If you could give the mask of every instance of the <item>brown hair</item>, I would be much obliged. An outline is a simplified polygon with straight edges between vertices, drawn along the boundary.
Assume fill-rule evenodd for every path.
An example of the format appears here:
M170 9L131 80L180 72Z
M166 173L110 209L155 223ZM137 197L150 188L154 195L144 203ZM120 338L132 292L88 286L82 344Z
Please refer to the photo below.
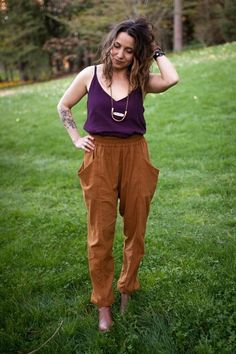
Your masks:
M110 52L113 46L113 44L119 33L125 32L129 35L134 38L135 42L134 53L134 58L133 62L128 69L129 73L129 78L130 84L133 90L140 87L143 95L143 98L147 90L148 81L149 77L150 67L152 63L152 59L154 44L154 38L152 26L145 18L141 17L134 20L127 20L122 22L113 28L107 37L103 44L101 53L100 62L104 64L103 69L103 74L109 85L111 85L112 77L112 64L110 56Z

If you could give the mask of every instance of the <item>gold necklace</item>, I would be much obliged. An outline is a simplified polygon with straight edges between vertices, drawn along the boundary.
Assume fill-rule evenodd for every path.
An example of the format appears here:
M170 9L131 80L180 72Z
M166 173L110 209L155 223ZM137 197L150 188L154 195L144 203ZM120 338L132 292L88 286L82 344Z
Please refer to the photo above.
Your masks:
M112 84L110 87L111 104L111 116L114 121L118 122L122 122L126 117L128 111L129 95L129 87L128 89L128 93L126 102L125 111L124 113L119 113L121 112L114 111L113 99L112 94ZM120 119L115 118L114 116L121 117Z

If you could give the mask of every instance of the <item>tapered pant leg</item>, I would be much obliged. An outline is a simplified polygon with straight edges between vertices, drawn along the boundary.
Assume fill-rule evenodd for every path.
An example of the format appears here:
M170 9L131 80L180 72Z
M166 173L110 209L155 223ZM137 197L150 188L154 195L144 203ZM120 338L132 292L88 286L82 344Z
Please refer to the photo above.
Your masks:
M82 186L87 209L88 227L88 254L89 268L93 291L92 289L91 301L100 307L105 306L110 306L114 301L114 297L112 288L112 284L114 275L114 264L112 251L117 211L117 202L118 196L116 179L116 175L118 170L116 165L118 161L114 158L111 158L111 154L101 146L97 144L96 149L95 156L91 153L85 153L84 163L79 172L80 181Z
M137 275L140 263L144 254L144 242L147 220L151 201L155 191L159 172L159 170L151 165L146 142L144 138L139 142L140 143L125 151L123 157L123 170L120 191L120 213L123 217L124 221L124 236L125 236L123 252L123 265L118 284L118 288L120 292L127 293L129 294L138 289L140 286Z

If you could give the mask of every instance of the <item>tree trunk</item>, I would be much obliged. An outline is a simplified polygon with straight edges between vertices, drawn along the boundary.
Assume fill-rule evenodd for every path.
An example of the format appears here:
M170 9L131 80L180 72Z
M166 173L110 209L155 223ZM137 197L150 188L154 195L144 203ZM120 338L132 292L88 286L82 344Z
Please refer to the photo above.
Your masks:
M182 49L182 0L174 0L174 34L173 47L174 51L181 51Z
M9 74L7 73L9 73L8 69L8 65L5 63L3 64L5 79L3 80L8 82L9 80Z
M20 62L18 67L20 80L23 81L27 81L29 79L27 74L25 70L26 70L26 66L27 66L25 62Z

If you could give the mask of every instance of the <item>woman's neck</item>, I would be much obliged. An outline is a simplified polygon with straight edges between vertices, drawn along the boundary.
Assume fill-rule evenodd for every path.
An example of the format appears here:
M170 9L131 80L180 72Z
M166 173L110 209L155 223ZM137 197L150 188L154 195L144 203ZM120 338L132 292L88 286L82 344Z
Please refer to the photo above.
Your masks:
M112 75L112 79L117 80L121 80L123 81L126 80L124 81L128 80L129 75L128 74L128 70L119 70L115 69L115 70L113 69Z

